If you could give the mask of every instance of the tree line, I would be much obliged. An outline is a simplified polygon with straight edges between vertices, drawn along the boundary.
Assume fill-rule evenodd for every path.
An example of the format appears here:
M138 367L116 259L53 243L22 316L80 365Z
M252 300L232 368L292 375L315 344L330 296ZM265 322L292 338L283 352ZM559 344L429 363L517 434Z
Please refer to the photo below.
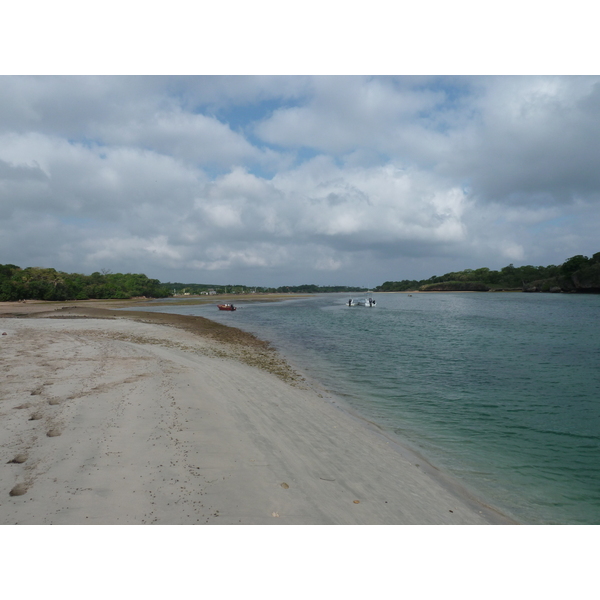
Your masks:
M522 289L528 284L539 283L541 287L554 285L558 287L568 286L569 282L576 273L595 271L600 268L594 265L600 265L600 252L589 258L583 255L577 255L567 259L562 265L536 266L528 265L517 267L511 264L499 270L491 270L485 267L476 269L467 269L456 272L450 272L440 276L434 275L428 279L418 280L387 281L377 287L375 291L408 291L425 290L438 284L452 284L445 287L459 289Z
M295 286L266 287L256 286L210 284L171 283L161 284L170 290L172 294L191 294L189 295L204 294L213 291L219 294L229 293L238 294L261 293L296 293L309 294L324 293L347 292L360 292L367 291L367 288L347 286L321 286L313 284L307 284Z
M230 285L163 283L156 279L150 279L145 274L113 273L105 270L88 275L61 272L51 268L30 267L23 268L10 264L0 264L0 301L14 301L31 299L57 301L96 299L126 299L137 297L160 298L184 293L195 294L206 293L211 290L217 293L306 293L367 292L367 288L348 286L322 286L307 284L295 286L261 287ZM427 290L443 284L446 290L522 289L526 291L577 291L600 292L600 251L590 258L582 255L573 256L560 265L515 267L512 263L498 271L487 268L467 269L423 280L387 281L374 289L382 292Z
M76 273L66 273L50 268L29 267L23 268L10 264L0 265L0 301L14 301L31 299L57 301L96 299L128 299L134 297L165 297L172 294L156 279L150 279L144 274L97 272L87 275Z

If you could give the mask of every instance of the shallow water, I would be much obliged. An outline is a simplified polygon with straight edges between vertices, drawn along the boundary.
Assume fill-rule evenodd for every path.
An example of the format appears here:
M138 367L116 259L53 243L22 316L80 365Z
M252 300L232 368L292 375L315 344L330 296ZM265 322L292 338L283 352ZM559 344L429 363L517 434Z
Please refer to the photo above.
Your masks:
M378 304L373 308L346 306L347 295L330 294L275 303L239 303L236 313L222 313L213 305L157 307L151 310L200 315L250 331L269 341L326 387L343 398L357 412L375 422L426 457L433 464L457 478L478 497L523 523L600 523L600 296L584 295L503 293L441 293L433 294L373 294Z

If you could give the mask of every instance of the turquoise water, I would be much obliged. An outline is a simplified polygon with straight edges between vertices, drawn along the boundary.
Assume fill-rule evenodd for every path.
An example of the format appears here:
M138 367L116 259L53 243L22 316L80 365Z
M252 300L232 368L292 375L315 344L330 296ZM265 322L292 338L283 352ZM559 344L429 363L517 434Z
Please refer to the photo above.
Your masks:
M434 465L453 476L481 499L523 523L556 523L585 524L600 523L600 295L497 293L439 293L435 294L375 294L377 308L347 307L345 295L325 295L276 303L239 303L236 313L220 313L215 306L163 307L154 310L200 315L247 330L271 342L309 374L346 401L357 412L375 422L426 457Z

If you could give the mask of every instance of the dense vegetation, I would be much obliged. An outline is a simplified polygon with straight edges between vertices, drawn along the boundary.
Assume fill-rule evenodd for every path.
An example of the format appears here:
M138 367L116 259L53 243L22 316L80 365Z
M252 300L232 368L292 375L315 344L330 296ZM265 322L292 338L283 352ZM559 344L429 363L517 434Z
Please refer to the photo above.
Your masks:
M517 289L527 291L568 291L593 292L600 291L600 253L596 253L591 258L581 255L574 256L566 260L562 265L536 266L526 265L518 268L511 264L497 271L486 268L472 269L456 272L451 272L441 276L433 276L426 280L414 280L388 281L377 287L375 291L444 291L461 290L480 291L510 289Z
M170 295L169 290L161 286L158 280L149 278L143 274L126 274L103 272L95 272L88 276L76 273L70 274L47 268L29 267L24 269L12 264L0 265L0 301L13 301L30 299L63 301L68 300L99 299L127 299L133 297L164 297Z

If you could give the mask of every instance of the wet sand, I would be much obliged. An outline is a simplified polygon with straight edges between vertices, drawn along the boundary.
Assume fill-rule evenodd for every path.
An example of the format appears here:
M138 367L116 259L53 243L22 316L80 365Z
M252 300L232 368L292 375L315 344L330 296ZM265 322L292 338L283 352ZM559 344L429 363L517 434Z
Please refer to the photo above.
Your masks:
M476 502L431 467L375 430L344 412L322 392L308 385L267 343L250 334L197 317L141 312L120 312L110 308L115 303L2 304L0 312L0 350L2 381L0 396L0 524L479 524L512 522L495 511Z

